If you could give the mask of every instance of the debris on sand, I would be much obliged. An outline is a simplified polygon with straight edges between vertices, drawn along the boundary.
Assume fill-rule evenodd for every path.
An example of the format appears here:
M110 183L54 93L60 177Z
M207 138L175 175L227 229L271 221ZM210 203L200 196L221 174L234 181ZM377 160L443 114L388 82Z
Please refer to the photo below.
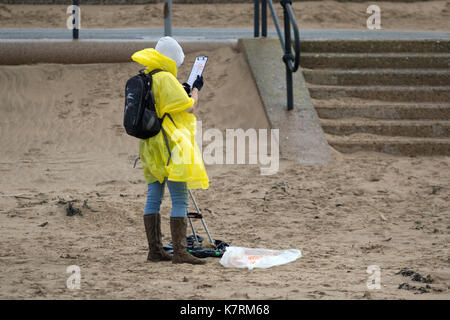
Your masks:
M410 291L419 291L415 293L421 293L421 294L425 293L429 293L431 288L428 284L424 287L418 287L410 285L409 284L405 282L406 283L401 283L398 288L398 289L402 289Z
M431 186L432 190L431 189L431 193L428 194L432 195L435 195L443 188L440 186Z
M39 227L44 227L49 224L47 223L49 222L45 222L41 224L40 223Z
M77 215L82 216L82 213L80 209L76 208L72 205L72 201L68 201L67 204L66 211L66 215L68 216L72 216Z
M416 282L425 283L426 283L425 287L419 287L411 285L405 282L401 283L397 289L401 289L413 291L419 291L416 293L429 293L431 289L432 290L435 291L439 291L439 289L432 288L429 284L433 283L434 281L431 277L430 275L424 276L419 273L414 271L408 268L404 268L395 274L399 275L399 274L405 277L411 277L411 280Z
M52 200L56 200L56 199L58 200L56 204L59 205L66 205L67 203L68 202L64 199L58 196L57 198L53 198Z
M405 277L407 277L412 276L415 272L413 270L406 268L401 269L399 272L395 273L398 275L399 274Z
M432 276L428 275L425 277L418 273L408 268L404 268L395 274L399 274L405 277L412 277L411 280L417 282L428 283L432 283L435 281L430 277Z
M79 259L80 257L80 255L79 254L75 255L67 254L62 254L61 253L60 258L65 259Z
M428 275L425 277L418 273L415 273L412 278L412 282L413 281L425 283L433 283L433 280L430 275Z

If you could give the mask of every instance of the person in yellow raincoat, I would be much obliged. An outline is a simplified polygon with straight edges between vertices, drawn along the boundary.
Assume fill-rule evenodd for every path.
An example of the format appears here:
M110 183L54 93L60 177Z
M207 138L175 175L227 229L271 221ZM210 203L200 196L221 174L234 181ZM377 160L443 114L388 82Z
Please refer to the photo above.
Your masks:
M195 142L196 126L196 118L193 112L198 104L198 93L203 85L203 77L198 77L194 83L190 97L180 82L176 79L178 69L184 60L183 50L176 40L170 37L164 37L159 40L154 49L144 49L133 54L132 59L146 67L146 74L158 69L162 72L153 74L152 90L154 94L156 111L159 118L163 118L162 127L166 134L170 151L168 150L162 129L156 136L139 141L140 156L146 181L148 185L147 200L144 215L144 222L148 240L149 250L147 260L152 261L172 260L172 263L180 263L203 264L204 261L193 256L187 252L186 241L188 189L202 188L207 189L209 185L209 181L199 149ZM168 185L172 201L172 208L170 220L170 227L174 252L173 256L165 252L162 246L161 231L160 207L164 194L165 183Z

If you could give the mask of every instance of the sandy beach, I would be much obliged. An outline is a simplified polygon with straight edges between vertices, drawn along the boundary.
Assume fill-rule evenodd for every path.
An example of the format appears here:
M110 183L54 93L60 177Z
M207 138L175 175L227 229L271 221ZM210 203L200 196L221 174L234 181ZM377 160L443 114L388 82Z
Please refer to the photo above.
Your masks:
M146 194L146 186L140 164L134 170L132 166L138 151L137 140L126 135L122 127L123 89L125 81L139 69L139 65L133 62L120 64L0 66L0 172L0 298L5 299L105 299L387 299L449 299L450 157L404 157L373 153L342 154L333 150L334 161L326 166L304 166L281 158L278 175L261 176L258 165L207 165L211 185L208 190L194 191L213 237L238 246L274 249L300 249L304 256L295 262L265 270L228 269L221 266L218 258L208 258L206 266L174 265L169 262L149 263L145 261L147 247L142 217ZM268 128L268 123L243 53L228 49L188 54L179 75L180 80L186 78L195 55L206 54L212 59L205 72L205 86L201 92L198 118L205 128ZM368 290L366 269L369 265L378 265L381 271L381 290ZM81 270L81 290L68 290L66 267L77 264ZM170 242L169 222L170 200L167 192L161 211L164 242ZM404 267L419 274L430 283L416 281L399 273ZM69 200L83 215L66 216Z
M265 270L228 269L221 265L218 258L208 258L206 265L175 265L169 262L147 263L147 243L142 219L147 190L140 162L133 168L138 152L138 140L126 135L122 125L125 81L142 67L130 61L129 63L72 65L48 64L0 66L0 278L0 299L449 299L450 273L450 157L410 157L364 152L344 154L332 149L333 161L325 166L306 166L281 158L278 174L260 175L260 165L206 165L211 188L194 192L213 238L238 246L273 249L299 249L303 256L294 262ZM224 133L228 128L269 129L269 124L243 52L228 48L190 53L179 71L180 81L187 78L195 56L205 54L210 57L196 115L204 130L215 128ZM415 3L377 2L381 9L381 27L386 30L450 30L450 1L430 1ZM301 29L366 29L367 8L372 2L351 3L328 1L294 2L293 8ZM173 27L253 28L253 4L177 5L173 7ZM162 27L163 5L115 6L82 5L81 28L141 28ZM0 28L66 28L66 5L0 5ZM161 209L163 242L170 242L169 218L171 205L168 190ZM67 266L79 265L81 273L81 289L67 289ZM381 271L381 289L369 290L367 267L376 265ZM82 214L67 215L69 203Z
M301 29L367 29L366 20L370 15L365 10L375 2L342 2L325 0L317 1L294 2L293 7L296 18ZM381 11L381 28L387 30L433 30L450 31L450 1L428 1L411 3L376 1ZM236 4L173 4L173 27L183 27L253 28L253 3L238 3ZM134 28L163 27L163 4L133 5L124 6L120 5L85 5L81 4L81 28ZM0 28L66 28L67 12L67 6L61 5L0 5ZM282 18L282 8L278 3L274 3L279 18ZM272 19L270 18L268 27L272 27Z

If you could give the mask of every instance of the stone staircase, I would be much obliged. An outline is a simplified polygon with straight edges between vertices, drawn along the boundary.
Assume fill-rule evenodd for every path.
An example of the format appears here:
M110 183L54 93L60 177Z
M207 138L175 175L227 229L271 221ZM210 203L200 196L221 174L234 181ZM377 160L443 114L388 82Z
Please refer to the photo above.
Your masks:
M342 40L323 41L302 41L301 67L313 102L329 144L336 149L342 152L371 151L405 155L450 155L450 40Z

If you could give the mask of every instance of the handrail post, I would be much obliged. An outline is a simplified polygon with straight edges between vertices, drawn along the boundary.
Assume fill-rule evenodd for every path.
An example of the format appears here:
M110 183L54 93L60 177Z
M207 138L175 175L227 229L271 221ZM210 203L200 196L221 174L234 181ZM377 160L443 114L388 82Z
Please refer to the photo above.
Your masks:
M291 68L289 64L293 57L292 55L291 40L291 25L290 18L288 14L286 6L291 4L291 0L280 0L282 7L283 5L284 25L284 37L285 43L283 60L286 66L286 75L287 97L287 109L292 111L293 107L293 79L292 72Z
M78 39L79 37L79 23L80 19L79 0L73 0L72 3L72 9L73 21L72 38L74 39Z
M254 38L259 37L259 23L260 17L259 18L260 9L259 11L260 5L260 0L254 0Z
M167 36L172 36L172 0L164 0L164 35Z
M261 4L262 6L261 10L262 28L262 37L267 37L267 0L261 0Z

